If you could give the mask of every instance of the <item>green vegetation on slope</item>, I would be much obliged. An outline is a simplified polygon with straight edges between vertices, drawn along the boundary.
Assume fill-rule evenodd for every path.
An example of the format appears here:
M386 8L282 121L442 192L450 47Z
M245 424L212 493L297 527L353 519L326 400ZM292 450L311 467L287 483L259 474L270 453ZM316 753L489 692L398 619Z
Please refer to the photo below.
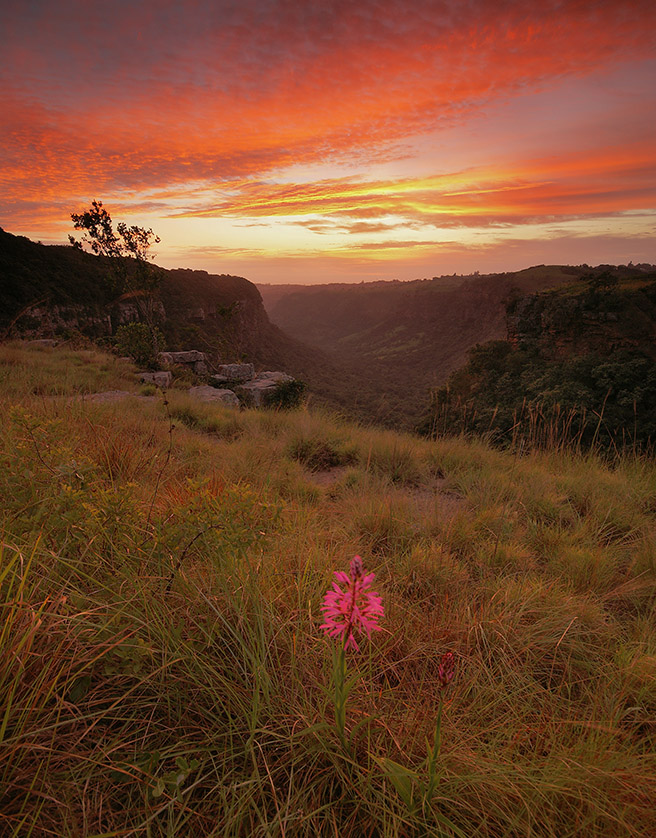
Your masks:
M616 449L656 442L656 283L652 275L620 279L611 271L599 273L556 291L511 299L507 307L508 340L492 341L472 348L466 365L452 374L447 384L435 391L420 427L426 434L463 433L484 434L502 444L515 443L553 447L557 445L596 446Z
M109 291L105 280L107 271L106 260L93 257L71 247L47 247L38 245L23 236L14 236L0 229L0 328L5 329L16 315L27 306L40 302L56 305L84 302L89 305L106 305L109 301Z
M456 439L430 441L360 428L314 413L236 412L191 402L185 394L105 404L79 397L95 388L133 389L129 367L98 353L35 349L16 344L0 346L1 563L0 568L0 832L7 835L294 836L480 836L484 838L654 835L656 786L655 465L642 459L624 459L611 469L594 459L538 452L522 458ZM333 728L330 643L320 632L320 601L333 576L357 552L373 572L386 609L382 632L348 661L355 678L346 713L351 746L345 750ZM436 719L439 657L448 650L457 658L456 678L446 694L437 790L431 801L410 811L380 767L385 759L422 774Z
M449 329L453 318L454 301L462 297L462 302L471 304L471 289L478 295L493 292L495 309L513 287L522 293L529 293L569 282L584 270L565 266L546 266L542 265L512 273L485 275L450 275L410 281L378 281L355 284L290 285L257 285L271 320L295 338L327 351L362 351L370 360L378 356L377 347L371 344L370 335L377 334L384 354L397 354L400 350L394 337L396 327L406 328L408 318L412 315L420 322L430 318ZM493 317L495 313L488 305L486 314Z
M258 286L270 319L297 339L327 351L338 350L342 341L352 339L392 317L407 298L420 288L431 288L436 294L459 286L465 281L465 277L443 277L432 280L417 280L409 282L383 281L354 284L334 284L302 286Z

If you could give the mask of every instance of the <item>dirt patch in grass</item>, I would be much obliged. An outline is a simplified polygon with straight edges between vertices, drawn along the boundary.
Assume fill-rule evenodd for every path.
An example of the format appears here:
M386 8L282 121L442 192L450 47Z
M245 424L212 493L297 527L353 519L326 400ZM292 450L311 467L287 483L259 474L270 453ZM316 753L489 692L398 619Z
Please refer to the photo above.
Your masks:
M408 489L407 494L423 515L432 511L438 511L441 518L450 519L468 506L465 498L449 489L447 480L443 478L435 478L431 483Z
M311 473L311 482L323 488L328 488L334 485L340 481L351 468L348 466L336 466L334 467Z
M142 400L152 400L154 396L144 396L133 392L118 390L112 390L110 391L101 392L85 395L83 398L88 401L91 401L95 403L103 403L119 401L119 400L130 397Z

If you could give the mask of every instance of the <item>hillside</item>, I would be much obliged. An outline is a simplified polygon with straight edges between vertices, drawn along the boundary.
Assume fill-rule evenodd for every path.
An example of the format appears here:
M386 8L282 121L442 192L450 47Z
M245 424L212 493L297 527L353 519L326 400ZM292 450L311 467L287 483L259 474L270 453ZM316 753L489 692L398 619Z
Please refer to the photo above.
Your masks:
M225 836L513 838L651 838L656 832L656 569L653 461L622 457L610 467L595 457L528 452L522 458L459 439L425 440L350 424L317 412L241 411L194 403L182 389L170 390L167 402L140 394L131 365L97 351L34 347L0 344L0 675L0 835L17 836ZM350 693L336 703L338 643L322 630L324 594L357 553L384 605L379 630L356 635L361 648L345 655ZM95 391L133 390L127 403L96 401ZM454 663L453 679L445 678L446 654Z
M431 390L445 383L450 373L464 366L472 346L505 337L505 304L547 288L574 287L574 295L584 268L540 266L511 274L461 277L453 276L426 280L301 287L261 287L277 325L269 320L259 289L245 278L183 269L170 270L154 267L161 279L160 289L150 303L170 349L202 349L219 363L248 360L261 369L279 368L306 382L311 401L367 422L412 430L421 419ZM109 346L118 326L139 317L139 301L129 297L114 300L107 290L108 261L67 247L44 246L0 230L0 333L74 339L81 334ZM618 271L625 281L644 278L643 270L624 268Z
M13 318L27 306L36 304L41 301L56 305L79 303L83 299L90 307L101 306L109 301L104 289L105 266L103 260L92 257L71 247L44 246L21 236L14 236L0 228L0 329L6 329Z
M112 269L111 260L85 253L68 246L45 246L0 230L0 329L36 336L65 337L77 332L95 337L111 337L118 325L136 318L139 313L137 295L126 295L114 300L106 280ZM277 354L288 354L296 344L270 323L256 287L245 278L226 275L211 275L204 271L168 270L153 265L161 283L150 305L172 349L201 348L221 356L226 361L236 360L246 353L257 363L275 362ZM129 259L124 263L129 271L131 263Z
M445 386L436 390L422 426L426 432L470 432L491 434L501 442L522 440L552 446L557 444L598 445L615 448L633 444L650 445L656 440L656 272L611 268L595 272L557 290L516 297L507 302L505 339L482 344L471 350L468 363L453 373Z
M363 333L388 319L396 313L398 306L416 290L429 284L433 291L438 293L457 287L465 281L465 277L442 277L431 281L418 280L413 282L384 281L355 284L333 284L309 286L284 285L280 286L258 285L265 306L272 321L298 339L327 351L340 351L340 341Z
M338 352L363 351L371 358L397 354L404 350L406 322L417 316L419 325L433 324L432 333L422 333L422 338L429 339L452 319L454 310L471 308L471 297L482 293L486 298L486 307L494 305L489 317L503 316L503 301L512 289L524 294L570 282L581 270L557 266L539 266L510 274L435 277L429 280L378 282L305 286L258 286L270 319L292 336L328 351ZM368 343L372 334L378 337L378 344L373 347Z
M521 295L571 282L583 269L555 266L539 266L515 273L461 277L444 277L406 282L301 287L282 295L264 289L263 299L268 302L271 319L289 334L318 347L347 363L366 364L368 379L387 403L392 423L413 428L422 413L430 389L445 382L451 372L464 364L469 350L478 343L503 337L505 333L505 301L512 295Z
M290 337L269 321L257 288L245 278L196 270L168 270L154 266L162 281L151 305L170 349L201 349L221 364L246 359L261 369L281 369L306 381L313 401L354 414L376 418L376 393L369 389L357 366L348 365ZM0 230L0 336L53 337L66 340L85 335L108 346L118 326L139 317L138 304L132 299L113 299L107 288L108 260L65 246L45 246Z
M576 291L583 276L604 273L607 265L598 268L542 265L511 273L461 277L450 276L409 282L371 283L301 287L288 286L282 291L263 287L263 298L273 320L289 334L318 347L345 364L365 365L368 382L378 395L377 416L387 415L390 425L412 428L420 421L430 390L446 383L448 376L466 364L469 352L475 345L506 338L506 306L508 302L549 290L567 287ZM622 281L643 281L646 266L615 268Z

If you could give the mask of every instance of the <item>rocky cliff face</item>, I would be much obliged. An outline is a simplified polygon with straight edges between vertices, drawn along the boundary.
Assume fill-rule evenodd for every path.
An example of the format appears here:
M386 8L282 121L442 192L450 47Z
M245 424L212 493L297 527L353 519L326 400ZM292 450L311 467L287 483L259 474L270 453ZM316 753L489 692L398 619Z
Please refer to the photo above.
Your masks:
M27 337L66 337L78 333L97 339L112 336L119 326L139 319L146 310L165 334L170 349L201 348L227 361L243 358L266 365L276 364L278 355L294 355L296 348L291 341L270 323L257 288L245 278L226 275L211 275L204 271L160 269L162 281L156 296L140 294L114 301L109 293L106 278L109 269L107 260L63 246L45 246L0 230L0 336L21 335Z
M546 359L560 359L593 353L602 355L621 350L638 350L656 359L656 282L647 277L643 280L625 281L619 285L612 283L596 287L592 281L584 290L574 293L575 289L558 292L528 295L508 304L506 316L507 339L514 348L533 347Z
M109 268L105 260L66 246L45 246L0 230L0 337L64 338L81 333L94 339L109 338L121 324L137 319L139 307L148 306L165 335L170 350L200 350L208 355L213 364L246 360L260 369L284 370L307 383L312 397L322 404L348 410L354 405L353 392L362 394L363 378L318 350L290 337L269 321L258 289L245 278L183 269L162 271L162 280L157 299L143 297L114 302L108 294L106 278ZM371 418L372 412L370 402L366 402L361 412Z
M28 306L15 318L13 323L9 328L9 334L18 334L27 338L34 338L62 336L78 333L94 338L108 337L114 334L119 326L139 320L141 315L138 304L125 301L105 305L99 304L59 304L49 305L45 301L37 305ZM163 323L166 319L166 312L160 300L148 299L148 305L157 323Z
M211 275L204 271L178 269L165 272L160 294L167 318L165 332L171 346L180 349L196 348L199 344L214 350L226 360L245 358L256 361L264 360L262 352L273 328L265 312L260 295L255 286L244 278L226 275Z

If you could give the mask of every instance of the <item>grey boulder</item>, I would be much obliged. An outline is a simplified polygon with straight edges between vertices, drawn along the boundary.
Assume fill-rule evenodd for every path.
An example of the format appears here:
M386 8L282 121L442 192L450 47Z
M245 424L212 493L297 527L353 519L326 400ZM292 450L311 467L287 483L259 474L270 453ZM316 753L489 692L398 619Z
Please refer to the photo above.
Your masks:
M200 401L209 403L216 402L223 404L230 407L239 407L239 401L233 390L224 389L220 389L207 385L203 385L190 388L188 392L190 396Z
M218 376L222 376L226 380L238 382L247 381L254 378L255 375L253 363L245 363L239 364L235 363L233 364L220 364L217 369Z
M151 383L160 388L164 389L170 386L172 379L172 374L168 371L160 371L154 372L142 371L137 373L140 380L144 383Z

